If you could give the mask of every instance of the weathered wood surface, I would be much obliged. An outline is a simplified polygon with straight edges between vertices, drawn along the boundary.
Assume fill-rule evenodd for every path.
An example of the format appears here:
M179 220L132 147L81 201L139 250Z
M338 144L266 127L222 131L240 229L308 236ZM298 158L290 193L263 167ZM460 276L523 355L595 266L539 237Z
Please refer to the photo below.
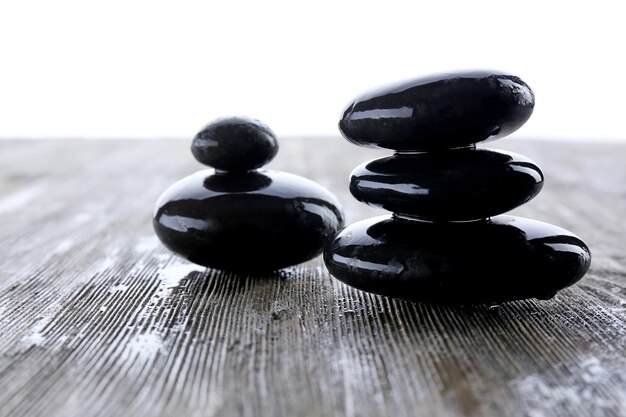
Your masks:
M495 307L482 306L453 308L410 303L358 292L329 277L320 259L262 278L241 277L197 267L171 256L153 236L150 220L153 202L168 185L199 168L189 155L187 141L0 141L0 416L459 416L626 416L626 145L531 142L509 139L495 144L527 155L543 168L547 178L543 193L515 212L569 228L587 241L593 252L592 270L582 281L549 301L522 301ZM334 191L344 203L350 222L371 215L374 211L352 200L347 193L347 175L355 165L382 153L354 147L337 138L282 140L282 149L272 166L313 178Z

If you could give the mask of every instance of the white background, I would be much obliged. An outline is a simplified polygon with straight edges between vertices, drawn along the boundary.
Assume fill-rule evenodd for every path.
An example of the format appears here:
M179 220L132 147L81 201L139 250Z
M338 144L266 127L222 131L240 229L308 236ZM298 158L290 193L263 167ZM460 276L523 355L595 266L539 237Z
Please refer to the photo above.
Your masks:
M93 137L116 138L191 137L207 122L220 115L245 114L264 120L280 135L337 134L336 124L343 107L356 95L369 87L434 72L486 68L508 71L523 78L535 91L537 103L533 117L515 136L597 140L626 139L625 64L626 16L619 2L406 1L250 1L69 1L0 0L0 137Z

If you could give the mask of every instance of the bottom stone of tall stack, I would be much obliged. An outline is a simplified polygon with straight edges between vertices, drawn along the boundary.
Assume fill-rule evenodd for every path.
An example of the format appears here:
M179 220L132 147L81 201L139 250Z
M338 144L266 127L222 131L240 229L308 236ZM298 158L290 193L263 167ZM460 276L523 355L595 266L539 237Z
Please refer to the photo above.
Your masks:
M590 251L584 242L569 231L550 224L522 217L502 215L490 219L468 222L435 223L392 216L384 216L361 221L344 228L325 250L324 259L331 274L348 285L369 292L416 301L462 305L503 302L531 298L550 299L559 291L577 282L589 269L591 258Z

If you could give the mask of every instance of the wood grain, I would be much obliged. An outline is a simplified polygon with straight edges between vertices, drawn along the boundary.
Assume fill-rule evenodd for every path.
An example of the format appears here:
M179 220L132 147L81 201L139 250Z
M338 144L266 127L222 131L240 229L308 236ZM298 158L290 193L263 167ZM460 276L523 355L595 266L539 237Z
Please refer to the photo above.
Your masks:
M330 277L319 259L263 277L240 276L201 268L172 256L154 237L150 224L152 205L168 185L200 168L188 152L189 141L0 141L0 416L530 416L626 416L626 224L626 145L542 142L510 139L495 144L527 155L542 167L547 177L543 193L515 213L554 223L574 231L588 243L594 256L590 273L578 284L549 301L530 300L497 306L445 307L411 303L363 293L343 285ZM330 188L344 204L350 222L379 213L352 200L347 193L347 175L356 164L385 153L354 147L337 138L294 138L281 141L282 149L272 167L307 176Z

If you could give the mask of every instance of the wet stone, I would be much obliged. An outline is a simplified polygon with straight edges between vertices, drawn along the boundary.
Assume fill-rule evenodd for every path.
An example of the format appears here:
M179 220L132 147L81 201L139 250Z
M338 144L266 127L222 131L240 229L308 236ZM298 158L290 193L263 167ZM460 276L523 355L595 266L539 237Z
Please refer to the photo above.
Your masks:
M427 151L453 148L501 138L515 131L527 121L533 112L535 99L531 88L518 77L502 73L485 71L449 73L410 80L367 92L354 100L344 112L339 124L340 131L346 139L356 144L398 150Z
M191 148L192 153L199 162L222 171L241 172L252 170L262 167L274 158L278 150L278 143L275 135L270 128L259 120L241 116L220 118L209 123L195 136Z
M367 162L359 166L351 173L350 192L358 201L393 212L435 221L457 221L482 219L504 213L525 203L538 194L543 184L543 175L540 169L529 159L515 153L482 149L457 149L448 151L412 154L399 154Z
M243 173L221 173L205 169L179 181L166 190L159 199L154 210L153 224L158 237L167 248L194 263L213 268L238 272L267 272L304 262L320 254L324 245L335 235L343 223L343 215L335 197L323 187L308 179L284 172L267 170Z
M549 299L559 291L575 283L585 274L590 264L590 252L585 243L567 230L545 223L520 217L499 216L487 221L456 223L432 223L383 216L358 222L342 230L325 252L325 262L331 274L348 285L370 292L417 301L437 303L460 304L495 303L530 298Z

